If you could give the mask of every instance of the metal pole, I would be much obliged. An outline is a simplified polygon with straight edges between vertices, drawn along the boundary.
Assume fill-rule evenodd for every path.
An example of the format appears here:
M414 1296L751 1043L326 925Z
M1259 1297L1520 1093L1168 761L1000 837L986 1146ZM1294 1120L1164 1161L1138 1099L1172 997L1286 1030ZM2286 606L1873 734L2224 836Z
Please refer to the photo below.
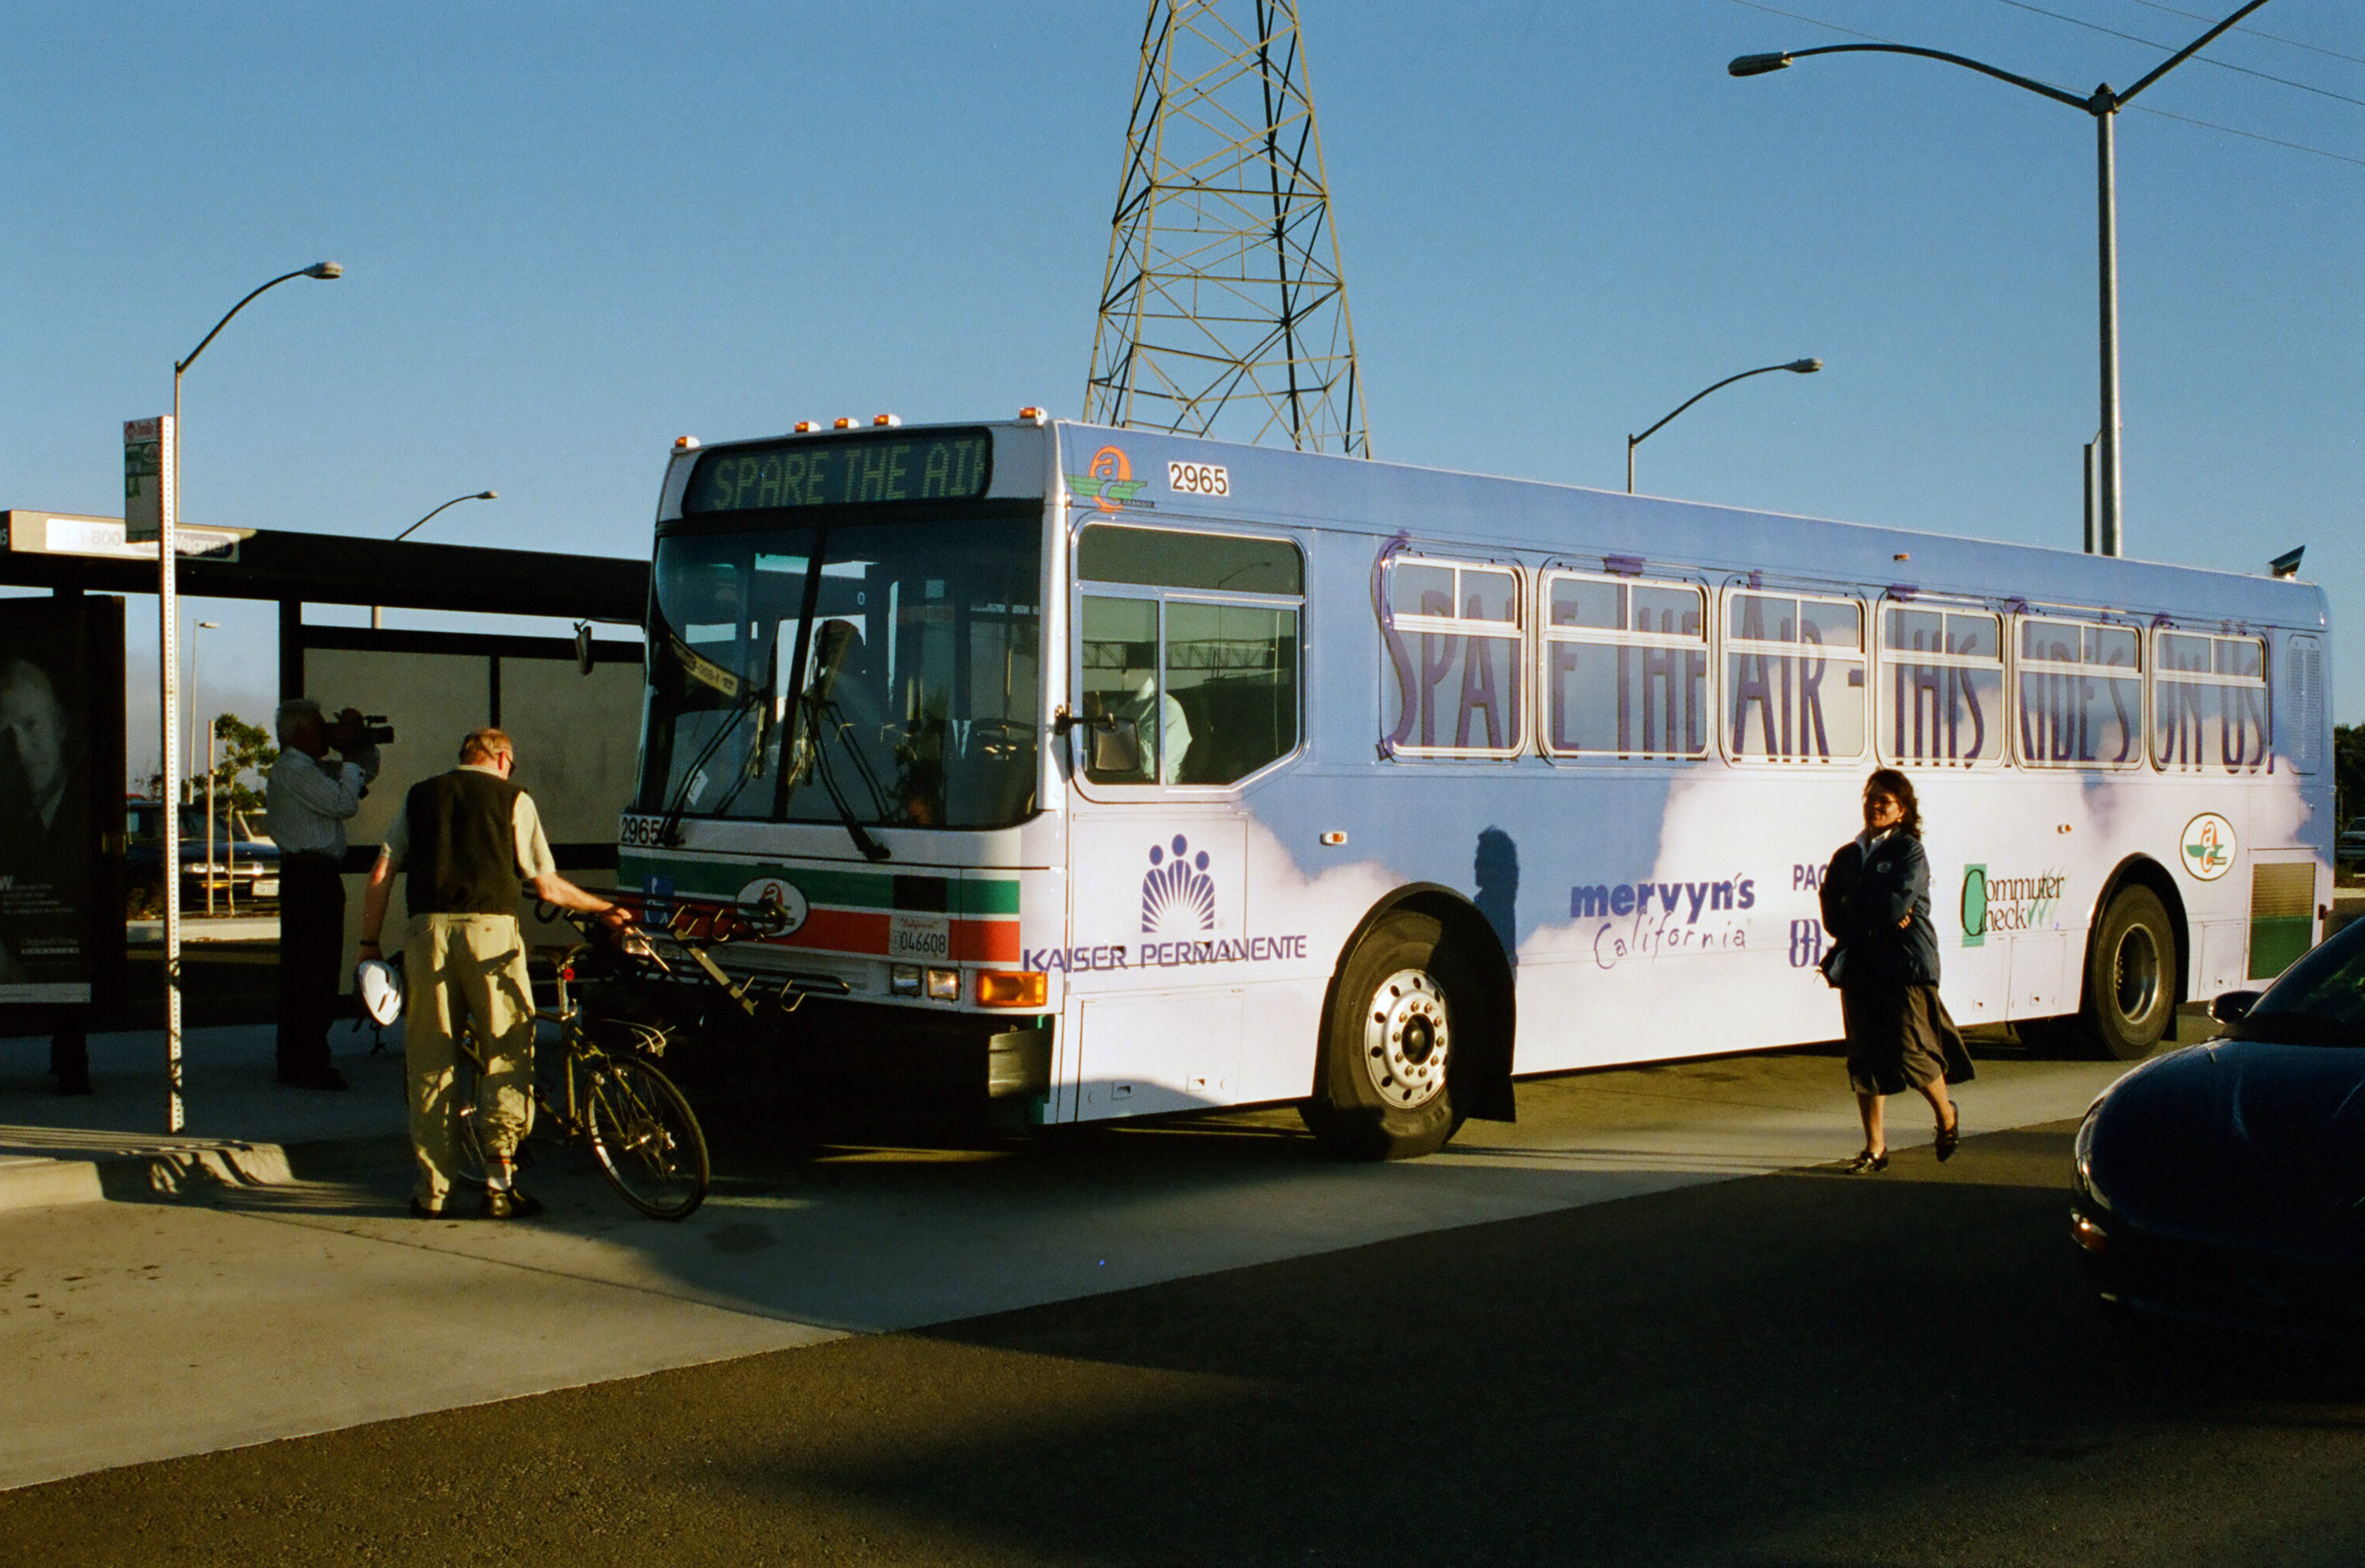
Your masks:
M2120 393L2114 162L2115 105L2095 114L2097 129L2100 310L2101 403L2098 553L2107 556L2120 556L2123 544ZM2106 87L2098 90L2098 97L2109 94Z
M2083 551L2090 555L2097 553L2096 517L2097 490L2094 462L2097 442L2088 442L2082 448L2082 476L2084 498L2083 519Z
M1637 439L1630 433L1627 439L1626 491L1631 497L1634 492L1634 458L1635 449L1638 443Z
M232 319L262 293L300 275L331 280L342 276L341 264L323 262L272 279L246 295L219 321L185 359L175 362L171 440L160 469L170 475L160 510L160 680L161 778L171 785L172 794L160 802L164 813L162 855L164 881L163 958L168 1089L168 1132L179 1133L184 1126L179 913L179 863L177 694L174 678L177 645L176 539L175 525L179 484L179 430L183 375Z
M178 810L179 742L175 669L177 650L176 516L180 480L179 465L182 368L176 364L174 386L173 437L163 467L171 474L160 510L159 551L160 709L160 808L163 817L162 868L163 878L163 983L168 1088L167 1133L176 1134L184 1130L183 1017L180 980L180 841Z
M216 737L209 724L207 753L207 767L206 785L207 835L206 861L207 868L207 913L209 918L216 913L216 830L215 820L216 800ZM195 682L193 678L192 706L196 706Z

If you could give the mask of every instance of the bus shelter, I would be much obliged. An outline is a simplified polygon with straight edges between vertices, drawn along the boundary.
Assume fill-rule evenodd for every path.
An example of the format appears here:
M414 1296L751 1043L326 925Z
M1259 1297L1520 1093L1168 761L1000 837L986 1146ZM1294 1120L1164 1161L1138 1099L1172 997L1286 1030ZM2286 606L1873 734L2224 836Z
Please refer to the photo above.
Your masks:
M394 542L291 531L187 528L183 529L177 590L188 598L272 601L278 605L277 691L385 716L397 735L361 812L349 826L348 927L358 927L361 889L379 840L411 784L451 767L459 737L488 723L507 729L519 742L520 779L537 798L560 869L588 886L613 880L616 812L631 794L636 758L642 650L638 639L597 636L599 626L639 627L644 610L650 566L645 560L433 543ZM126 544L121 519L17 509L1 513L6 547L0 554L0 587L50 590L52 600L156 592L156 546ZM79 1026L93 990L121 971L125 925L119 880L91 882L84 982L0 989L0 1009L38 1004L61 1031ZM567 620L579 628L575 637L399 630L309 623L305 611L315 604ZM119 743L87 747L92 848L121 849L123 749ZM120 675L84 680L95 728L121 729ZM119 616L97 618L114 630L113 671L121 671Z

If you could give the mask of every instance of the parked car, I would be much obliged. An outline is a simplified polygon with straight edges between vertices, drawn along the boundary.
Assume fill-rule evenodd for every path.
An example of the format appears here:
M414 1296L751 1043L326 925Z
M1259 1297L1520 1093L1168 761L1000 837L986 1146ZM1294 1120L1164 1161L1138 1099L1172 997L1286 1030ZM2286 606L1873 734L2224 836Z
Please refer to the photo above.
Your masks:
M200 804L180 807L182 894L184 910L203 910L208 880L214 888L218 909L232 904L241 910L260 903L275 903L279 895L279 850L245 812L231 809L216 812L212 859L207 857L206 812ZM135 901L158 902L162 860L162 803L152 799L127 800L126 882Z
M2365 816L2351 817L2336 837L2334 854L2336 864L2365 861Z
M2263 992L2227 992L2212 1004L2225 1035L2147 1062L2122 1078L2095 1101L2077 1133L2074 1148L2072 1233L2105 1308L2127 1323L2169 1316L2206 1325L2365 1342L2365 923L2356 923L2302 958Z

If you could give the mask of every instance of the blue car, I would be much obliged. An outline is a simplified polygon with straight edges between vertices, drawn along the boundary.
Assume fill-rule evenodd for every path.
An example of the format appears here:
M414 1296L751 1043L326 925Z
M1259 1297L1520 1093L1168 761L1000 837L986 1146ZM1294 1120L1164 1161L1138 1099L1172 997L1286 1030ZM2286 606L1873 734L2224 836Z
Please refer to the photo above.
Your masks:
M2113 1084L2088 1111L2074 1144L2072 1232L2103 1305L2124 1324L2171 1317L2205 1325L2353 1342L2365 1340L2365 923L2356 923L2303 957L2263 992L2227 992L2212 1005L2224 1035L2146 1062Z

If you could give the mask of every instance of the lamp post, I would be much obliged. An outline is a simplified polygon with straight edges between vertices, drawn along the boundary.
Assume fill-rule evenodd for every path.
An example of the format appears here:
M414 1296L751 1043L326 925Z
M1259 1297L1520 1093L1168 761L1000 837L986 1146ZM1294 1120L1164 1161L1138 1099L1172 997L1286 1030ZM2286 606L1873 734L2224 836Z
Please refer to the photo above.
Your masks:
M178 801L171 797L160 802L163 818L162 868L163 875L163 969L168 1089L167 1132L179 1133L184 1126L182 1057L182 998L180 985L180 857ZM178 646L175 520L176 505L163 508L159 538L160 577L160 773L177 797L180 772L178 696L174 654ZM185 358L174 363L171 494L177 499L182 377L233 317L263 292L299 276L331 280L343 275L340 263L323 262L269 280L238 301Z
M1627 437L1627 494L1634 494L1634 452L1641 443L1688 409L1713 392L1740 380L1776 371L1786 371L1801 375L1818 373L1823 366L1823 362L1815 358L1802 359L1753 369L1721 380L1699 392L1638 435L1631 434Z
M466 500L493 500L498 498L498 492L490 489L481 492L471 493L456 497L438 506L396 536L394 542L401 542L444 510ZM382 629L382 607L374 605L371 611L371 625L373 630Z
M207 913L210 916L215 913L214 882L215 832L213 823L214 785L212 775L213 753L210 724L207 752L205 868L207 887ZM202 706L199 690L201 633L220 628L218 622L207 621L196 623L190 640L188 697L191 754L195 760L194 730ZM193 804L196 790L189 790Z
M1741 56L1729 62L1728 73L1735 78L1760 75L1787 68L1793 61L1819 55L1866 52L1910 55L1960 66L2090 114L2096 122L2098 188L2098 261L2100 304L2100 351L2099 516L2090 551L2113 557L2123 553L2114 151L2115 113L2140 93L2267 2L2250 0L2122 93L2103 84L2084 97L1991 65L1940 50L1883 43L1860 43Z

